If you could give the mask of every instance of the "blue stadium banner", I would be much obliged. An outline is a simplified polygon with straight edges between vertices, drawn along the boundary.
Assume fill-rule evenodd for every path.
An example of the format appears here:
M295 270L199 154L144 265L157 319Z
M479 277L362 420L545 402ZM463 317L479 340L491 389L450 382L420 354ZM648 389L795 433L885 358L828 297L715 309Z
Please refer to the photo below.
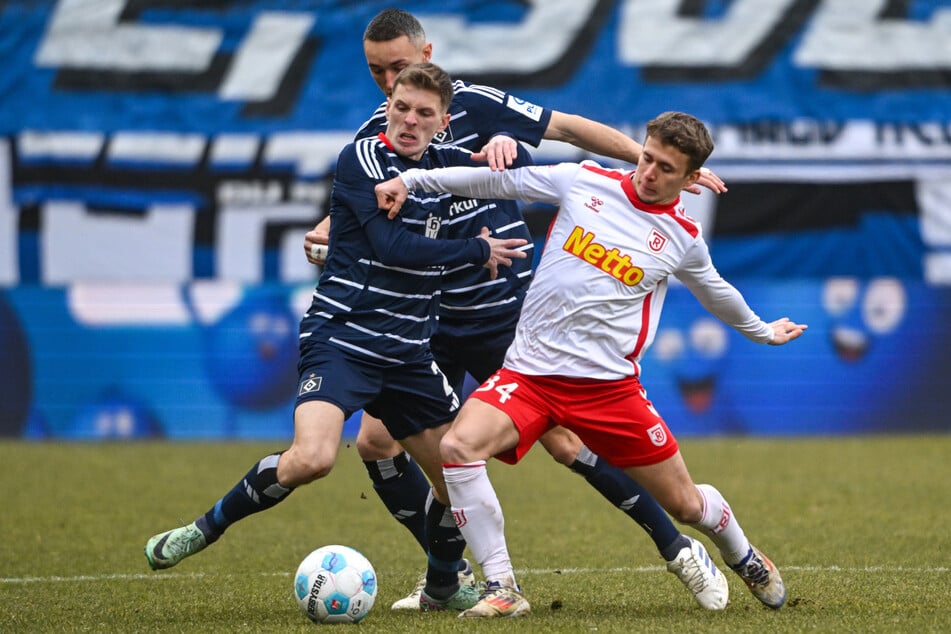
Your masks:
M383 99L366 69L361 40L367 22L390 3L329 0L8 0L0 3L0 333L0 435L44 437L289 437L298 320L317 277L302 255L303 234L324 214L337 153ZM684 196L689 213L700 219L721 273L744 290L765 318L781 312L813 326L796 348L752 350L730 332L713 336L717 370L701 377L710 324L702 318L657 341L645 368L645 382L673 427L700 433L796 433L951 429L940 413L951 409L951 392L937 384L951 372L951 345L937 326L951 321L951 0L441 0L400 3L421 20L434 47L433 59L456 77L505 89L526 102L585 115L642 139L646 122L662 110L688 110L708 123L717 146L709 165L728 182L729 194ZM561 143L545 141L533 152L538 162L591 158L618 165ZM763 399L793 374L802 391L794 398ZM540 242L552 209L524 210ZM664 314L672 324L695 308L690 301ZM693 345L701 347L691 363L673 363Z

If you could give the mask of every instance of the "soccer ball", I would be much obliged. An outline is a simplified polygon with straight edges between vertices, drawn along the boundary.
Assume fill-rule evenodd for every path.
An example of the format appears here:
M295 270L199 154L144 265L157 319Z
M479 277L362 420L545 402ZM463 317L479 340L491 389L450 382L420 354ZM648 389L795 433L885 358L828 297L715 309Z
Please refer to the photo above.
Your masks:
M347 546L329 545L314 550L301 562L296 573L294 585L295 595L300 608L314 623L356 623L363 619L372 608L377 592L377 578L371 563L359 552Z

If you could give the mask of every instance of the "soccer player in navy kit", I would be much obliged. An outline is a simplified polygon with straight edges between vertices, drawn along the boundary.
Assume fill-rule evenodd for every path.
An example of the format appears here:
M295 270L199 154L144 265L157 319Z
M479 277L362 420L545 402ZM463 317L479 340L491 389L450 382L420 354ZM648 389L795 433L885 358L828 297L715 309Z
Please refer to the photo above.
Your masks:
M531 258L517 261L497 280L490 280L478 266L453 267L443 278L438 330L431 340L432 351L440 367L460 394L466 372L482 383L500 366L519 317L522 300L531 278ZM570 142L589 151L635 162L642 146L620 132L602 124L528 103L498 89L456 81L449 126L437 135L433 143L454 144L476 151L483 148L490 165L501 167L510 161L518 150L515 138L536 146L543 138ZM647 491L625 474L589 451L574 433L558 427L539 440L556 460L584 476L592 486L646 530L666 562L706 609L722 608L716 599L709 601L695 571L706 556L702 545L683 536ZM419 467L411 461L377 418L364 414L356 445L374 484L374 488L394 517L410 530L425 551L426 545L424 518L429 485ZM394 9L383 11L370 22L364 35L364 49L371 74L383 93L388 94L394 77L405 65L431 59L431 47L419 22L410 13ZM519 211L507 201L486 202L479 208L461 210L447 224L451 236L468 235L489 217L495 226L510 226L508 235L532 239ZM378 134L386 125L385 105L379 107L356 135L357 139ZM322 264L314 247L324 242L327 220L308 236L304 249L313 263ZM419 596L425 580L422 576L419 585L406 597L394 603L392 609L419 609ZM705 184L715 191L722 191L722 181L705 172Z
M422 192L415 198L402 222L392 223L377 208L373 185L409 168L471 164L470 152L454 148L437 148L429 144L434 134L449 124L447 109L453 93L451 78L437 66L427 64L407 68L397 79L388 106L387 134L358 140L340 152L331 203L333 247L309 308L301 322L299 376L294 439L288 450L264 457L215 505L191 524L155 535L147 542L145 554L152 569L169 568L217 540L232 523L280 503L297 487L328 475L335 463L345 419L361 408L382 419L389 432L426 472L433 484L433 497L426 514L428 569L420 607L431 610L466 609L479 600L479 590L457 580L465 545L447 508L448 499L442 479L438 444L459 406L459 399L436 364L428 344L435 326L443 268L469 265L488 268L493 279L501 266L526 257L523 238L492 238L489 232L504 233L506 228L487 226L466 239L435 240L448 216L449 196Z

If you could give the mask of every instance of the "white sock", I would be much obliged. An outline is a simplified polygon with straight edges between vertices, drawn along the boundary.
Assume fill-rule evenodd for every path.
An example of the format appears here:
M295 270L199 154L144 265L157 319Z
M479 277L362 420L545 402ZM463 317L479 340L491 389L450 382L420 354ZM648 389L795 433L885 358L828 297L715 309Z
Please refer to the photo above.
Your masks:
M515 578L504 535L504 519L497 495L488 477L485 460L471 463L443 467L443 472L450 498L452 511L460 530L476 560L481 567L487 582L498 581L504 586L516 587Z
M704 500L704 506L703 515L700 522L691 525L710 537L719 550L725 562L731 566L739 564L747 555L750 550L750 544L727 502L719 491L711 485L705 484L698 484L697 488Z

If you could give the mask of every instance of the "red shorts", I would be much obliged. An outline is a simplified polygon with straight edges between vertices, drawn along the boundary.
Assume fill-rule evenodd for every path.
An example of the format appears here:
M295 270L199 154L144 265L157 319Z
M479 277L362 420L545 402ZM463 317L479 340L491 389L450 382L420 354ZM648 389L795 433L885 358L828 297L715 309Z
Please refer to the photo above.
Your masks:
M674 455L678 449L677 442L664 421L654 409L638 379L634 377L611 381L565 377L524 375L503 367L470 395L506 413L513 421L520 434L520 440L516 447L495 457L512 465L518 462L541 436L554 425L560 425L576 433L589 449L618 468L656 464Z

